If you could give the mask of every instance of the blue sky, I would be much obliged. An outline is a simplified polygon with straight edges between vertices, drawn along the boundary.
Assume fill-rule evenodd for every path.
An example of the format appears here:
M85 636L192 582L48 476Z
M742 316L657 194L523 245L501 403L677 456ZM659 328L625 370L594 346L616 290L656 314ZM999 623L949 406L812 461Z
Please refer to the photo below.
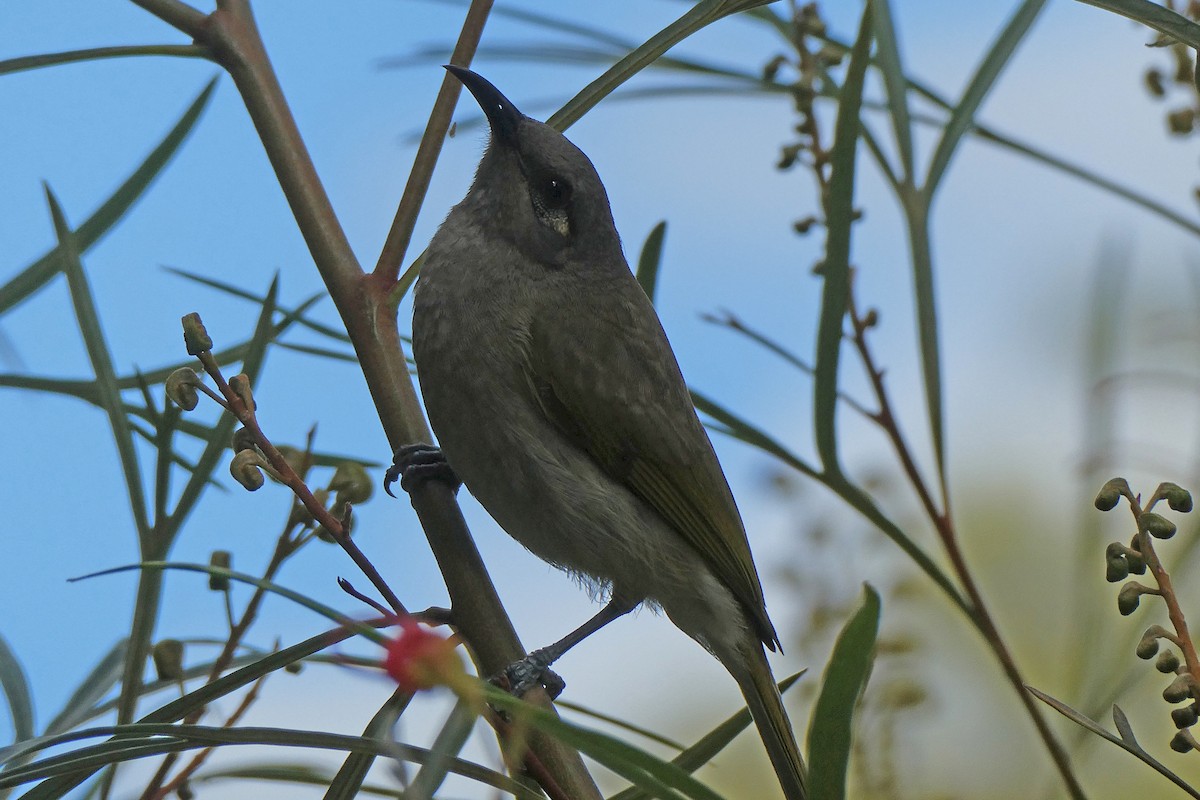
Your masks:
M1194 241L1170 224L1067 177L985 143L969 142L953 163L934 216L952 465L962 491L1001 479L1035 487L1060 528L1073 523L1082 435L1081 357L1088 288L1101 252L1124 246L1132 278L1130 304L1150 307L1130 345L1139 362L1186 351L1189 270L1194 269ZM660 288L661 313L688 380L807 453L809 381L742 341L699 320L701 313L728 308L803 354L810 354L820 286L808 271L820 254L820 235L793 236L790 221L816 212L809 176L773 168L795 118L786 98L692 98L601 104L569 133L595 161L630 256L659 219L669 223ZM182 281L161 267L187 268L261 292L277 270L289 305L322 288L230 80L222 78L212 104L187 144L134 211L84 258L119 370L153 367L182 358L178 318L197 310L221 342L245 337L253 325L254 307ZM6 508L0 631L27 665L43 724L120 632L133 601L129 576L66 585L65 578L137 559L132 529L102 414L69 400L0 390L6 468L0 469L0 500ZM381 60L454 39L461 10L454 4L378 0L335 4L259 2L258 23L313 158L359 259L373 265L415 151L407 136L420 129L443 75L436 62L381 70ZM218 69L202 60L127 59L33 71L0 78L0 281L19 271L54 243L41 181L50 184L73 223L89 215L157 141ZM1140 78L1146 65L1167 60L1133 24L1075 2L1052 2L980 113L985 123L1134 186L1195 219L1196 142L1166 137L1162 106L1147 99ZM737 693L717 664L663 621L644 614L616 625L562 665L577 699L633 714L686 696L657 680L614 683L635 647L658 675L686 672L721 711L735 707ZM900 217L876 170L860 175L855 250L864 302L882 309L877 346L912 440L924 440L906 253ZM258 398L269 434L296 442L315 421L320 448L384 460L387 448L357 369L276 350ZM130 2L14 1L0 5L0 58L104 45L182 42L182 37ZM896 2L904 56L911 73L955 98L1014 3ZM494 576L527 645L549 642L592 612L585 594L511 543L464 494L464 504ZM235 565L251 571L264 562L288 500L278 491L212 493L173 553L178 560L204 561L213 548L235 550ZM796 553L790 517L760 485L769 461L744 447L716 441L748 523L774 616L799 625L804 619L771 576ZM444 592L408 504L378 497L360 510L360 542L412 608L444 603ZM88 368L61 281L0 320L14 359L0 370L85 377ZM335 691L307 690L308 716L288 703L284 689L264 699L261 723L360 727L386 687L349 676ZM565 100L599 73L598 66L548 67L482 59L475 66L530 115L548 115L538 101ZM413 256L468 186L485 134L464 129L447 143L414 238ZM781 48L761 26L730 18L682 44L677 52L756 70ZM555 3L554 12L643 41L683 11L680 2ZM1191 435L1193 397L1183 394L1150 400L1120 436L1162 443L1168 464L1191 465L1168 448ZM198 580L170 580L161 627L164 635L189 636L219 632L222 609ZM352 565L333 548L313 546L285 570L285 582L346 608L333 577L354 575ZM292 641L323 627L306 612L272 602L260 626L260 645L281 629ZM888 463L880 438L849 423L846 463L863 471ZM487 24L484 43L537 43L548 36L498 15ZM860 5L838 2L827 9L833 32L852 37ZM824 652L791 648L779 670L821 665ZM842 589L851 597L878 566L867 557ZM984 712L967 710L956 732L988 727ZM1167 479L1158 464L1130 459L1129 469ZM1004 568L1012 554L979 546L977 553ZM1019 626L1023 606L1000 601L1001 611ZM910 747L934 750L942 739L927 733ZM630 86L657 85L663 78L644 74ZM337 323L326 302L315 313ZM457 118L476 115L467 102Z

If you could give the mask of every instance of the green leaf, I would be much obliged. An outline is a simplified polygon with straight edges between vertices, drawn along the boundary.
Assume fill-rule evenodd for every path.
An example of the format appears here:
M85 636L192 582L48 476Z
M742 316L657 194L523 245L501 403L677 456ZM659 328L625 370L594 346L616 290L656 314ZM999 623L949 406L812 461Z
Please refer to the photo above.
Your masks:
M1080 2L1107 10L1143 24L1195 49L1200 49L1200 25L1164 6L1147 0L1078 0Z
M12 771L0 773L0 789L37 780L51 779L48 783L75 778L82 771L92 771L138 758L222 745L258 745L362 752L425 763L431 758L428 750L392 741L378 741L355 736L316 731L247 726L235 728L154 723L138 723L126 725L100 727L64 734L39 742L40 748L63 745L89 738L112 736L106 742L74 748L60 754L44 758ZM456 758L451 761L451 771L509 793L515 791L515 782L506 776L472 763ZM43 789L44 783L23 796L27 799L50 797Z
M1193 798L1200 800L1200 793L1183 779L1154 758L1139 746L1124 714L1117 706L1113 707L1114 720L1122 736L1114 735L1098 723L1080 712L1049 695L1031 686L1025 686L1028 691L1064 716L1084 728L1130 753L1162 775Z
M629 53L581 91L545 122L560 131L565 130L623 83L648 66L677 43L707 26L729 15L765 4L768 0L701 0L674 22Z
M356 630L342 627L319 634L297 644L271 654L199 688L175 700L144 716L140 723L168 723L182 719L188 714L252 683L263 676L294 663L356 635ZM88 780L105 765L101 764L93 769L48 780L22 796L22 800L48 800L61 797Z
M358 794L375 759L373 754L356 752L348 755L338 772L327 784L328 788L324 796L324 800L353 800ZM397 689L367 724L363 734L364 738L382 740L389 737L397 719L412 699L412 695Z
M133 56L168 56L198 58L210 58L209 51L205 48L194 45L137 45L133 46L117 46L83 49L0 60L0 76L21 71L84 61Z
M647 237L643 245L637 263L636 278L653 304L656 298L656 289L662 254L667 221L663 220L656 224Z
M45 734L52 735L68 730L88 718L94 707L117 685L128 646L127 639L121 639L107 652L75 690L59 712L46 726Z
M864 603L840 633L824 675L821 690L814 707L807 742L810 765L810 800L842 800L845 796L847 767L852 744L852 723L855 707L871 670L880 614L880 597L870 585L864 585Z
M848 306L851 238L855 173L860 126L859 115L873 32L872 7L869 3L864 11L839 98L833 148L830 155L831 173L825 210L827 235L823 272L824 283L817 337L814 388L814 422L816 447L826 474L841 473L837 452L836 415L838 392L838 369L843 332L843 322Z
M889 0L870 0L874 24L874 34L877 44L875 63L883 76L890 115L903 169L904 183L911 184L914 174L914 165L912 125L907 99L908 84L900 56L898 39Z
M748 708L743 707L673 759L672 763L690 774L709 763L753 722ZM631 787L612 796L609 800L645 800L648 796L646 792L636 787ZM784 694L807 670L801 670L778 683L779 691ZM556 701L556 705L563 706L562 701ZM678 746L670 742L664 742L670 746ZM626 724L622 726L635 730Z
M1045 0L1024 0L986 54L970 80L958 104L952 109L950 118L935 149L923 189L927 204L930 203L951 158L965 133L971 128L976 112L1045 5Z
M0 688L3 692L9 709L14 731L14 741L19 742L33 737L35 733L33 703L26 676L16 655L4 638L0 635Z
M58 241L59 263L67 277L74 312L96 381L99 404L107 414L121 466L130 505L139 537L139 545L145 549L149 528L146 504L142 486L142 479L128 419L125 413L115 371L92 294L75 246L75 241L61 208L50 187L46 184L45 192Z
M196 98L170 131L131 175L94 213L73 232L74 246L78 254L84 253L124 216L129 209L141 196L184 142L207 105L216 86L214 78ZM60 271L61 248L55 248L0 287L0 316L17 305L42 287Z
M497 706L511 715L515 724L529 724L541 731L555 737L644 790L652 797L677 799L682 796L702 800L720 800L720 796L673 763L667 762L609 735L567 722L544 710L533 706L489 684L482 684L487 702Z

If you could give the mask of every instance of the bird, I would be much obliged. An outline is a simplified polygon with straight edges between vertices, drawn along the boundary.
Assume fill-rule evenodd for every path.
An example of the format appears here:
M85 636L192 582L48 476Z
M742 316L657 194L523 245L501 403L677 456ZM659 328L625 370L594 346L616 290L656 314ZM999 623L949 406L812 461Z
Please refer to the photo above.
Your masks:
M740 513L653 305L627 265L604 186L590 159L556 129L522 114L494 85L465 66L445 66L470 91L486 115L491 135L468 193L446 216L430 242L413 292L412 349L425 408L439 447L417 444L388 473L389 482L409 468L433 470L445 464L506 532L533 554L576 577L607 603L599 613L555 644L530 654L514 673L537 680L558 657L587 636L644 603L658 610L725 665L742 692L786 798L800 800L806 796L806 768L766 656L781 643L770 618Z

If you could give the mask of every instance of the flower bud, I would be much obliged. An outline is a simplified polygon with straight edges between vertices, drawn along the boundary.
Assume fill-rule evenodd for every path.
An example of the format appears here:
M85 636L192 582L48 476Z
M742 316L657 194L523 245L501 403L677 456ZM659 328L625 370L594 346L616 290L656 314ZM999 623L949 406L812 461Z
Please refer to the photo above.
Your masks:
M257 445L251 431L245 427L239 427L235 431L232 437L232 449L236 453L248 450L257 450Z
M182 323L186 350L189 355L195 356L212 350L213 344L198 313L193 312L182 317Z
M1189 673L1184 673L1177 676L1175 680L1165 688L1162 694L1164 700L1170 703L1178 703L1194 697L1194 680Z
M1197 712L1195 708L1195 704L1171 710L1171 718L1177 729L1181 729L1190 727L1196 723L1198 719Z
M1187 753L1191 751L1193 747L1191 738L1182 731L1179 731L1171 740L1170 745L1171 749L1180 753Z
M1131 494L1127 481L1118 477L1107 481L1097 495L1094 502L1096 508L1101 511L1110 511L1117 505L1122 495Z
M223 550L216 550L211 553L209 562L210 566L227 570L231 568L231 552ZM230 587L229 577L215 574L209 574L209 589L213 591L227 592Z
M185 411L193 411L198 404L198 394L197 387L202 383L196 372L190 368L184 367L172 372L165 381L165 391L168 398Z
M182 679L184 674L182 665L184 648L183 643L175 639L164 639L153 646L152 657L158 678L162 680L178 681Z
M1158 488L1158 493L1166 499L1170 508L1173 510L1184 513L1190 512L1193 507L1193 500L1190 492L1174 483L1170 482L1163 482Z
M1160 539L1169 539L1174 536L1177 530L1176 525L1169 520L1162 516L1153 512L1144 512L1138 520L1139 528L1154 537Z
M1158 637L1151 628L1146 633L1139 642L1135 650L1136 655L1143 660L1148 660L1153 657L1158 653L1159 647Z
M1159 655L1155 663L1155 668L1162 673L1167 674L1175 673L1180 666L1180 662L1177 655L1171 649L1164 649Z
M253 411L257 408L253 397L251 383L249 378L245 373L241 373L230 378L228 383L231 389L234 393L242 402L247 410Z
M231 475L245 488L249 491L255 491L262 487L265 481L261 468L268 465L256 451L250 450L243 450L235 455L230 464Z
M1105 552L1106 564L1106 580L1111 583L1118 582L1128 577L1130 570L1126 559L1124 546L1116 542L1108 544Z
M1123 585L1118 595L1118 610L1122 615L1127 616L1137 609L1140 603L1140 596L1149 588L1135 581L1130 581Z
M362 464L354 461L342 461L337 467L328 487L331 491L337 492L339 496L339 501L360 504L369 499L373 492L373 482Z

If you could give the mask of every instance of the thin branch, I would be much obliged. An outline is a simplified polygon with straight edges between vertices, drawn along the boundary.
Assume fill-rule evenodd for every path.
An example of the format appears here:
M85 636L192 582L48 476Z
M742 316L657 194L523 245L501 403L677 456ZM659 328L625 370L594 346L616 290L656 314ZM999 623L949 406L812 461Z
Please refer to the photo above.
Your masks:
M419 211L422 205L451 122L453 111L462 88L458 80L447 74L444 78L419 145L409 177L374 271L375 277L390 285L397 280L401 265L408 248ZM451 64L470 66L494 0L472 0L451 58Z

